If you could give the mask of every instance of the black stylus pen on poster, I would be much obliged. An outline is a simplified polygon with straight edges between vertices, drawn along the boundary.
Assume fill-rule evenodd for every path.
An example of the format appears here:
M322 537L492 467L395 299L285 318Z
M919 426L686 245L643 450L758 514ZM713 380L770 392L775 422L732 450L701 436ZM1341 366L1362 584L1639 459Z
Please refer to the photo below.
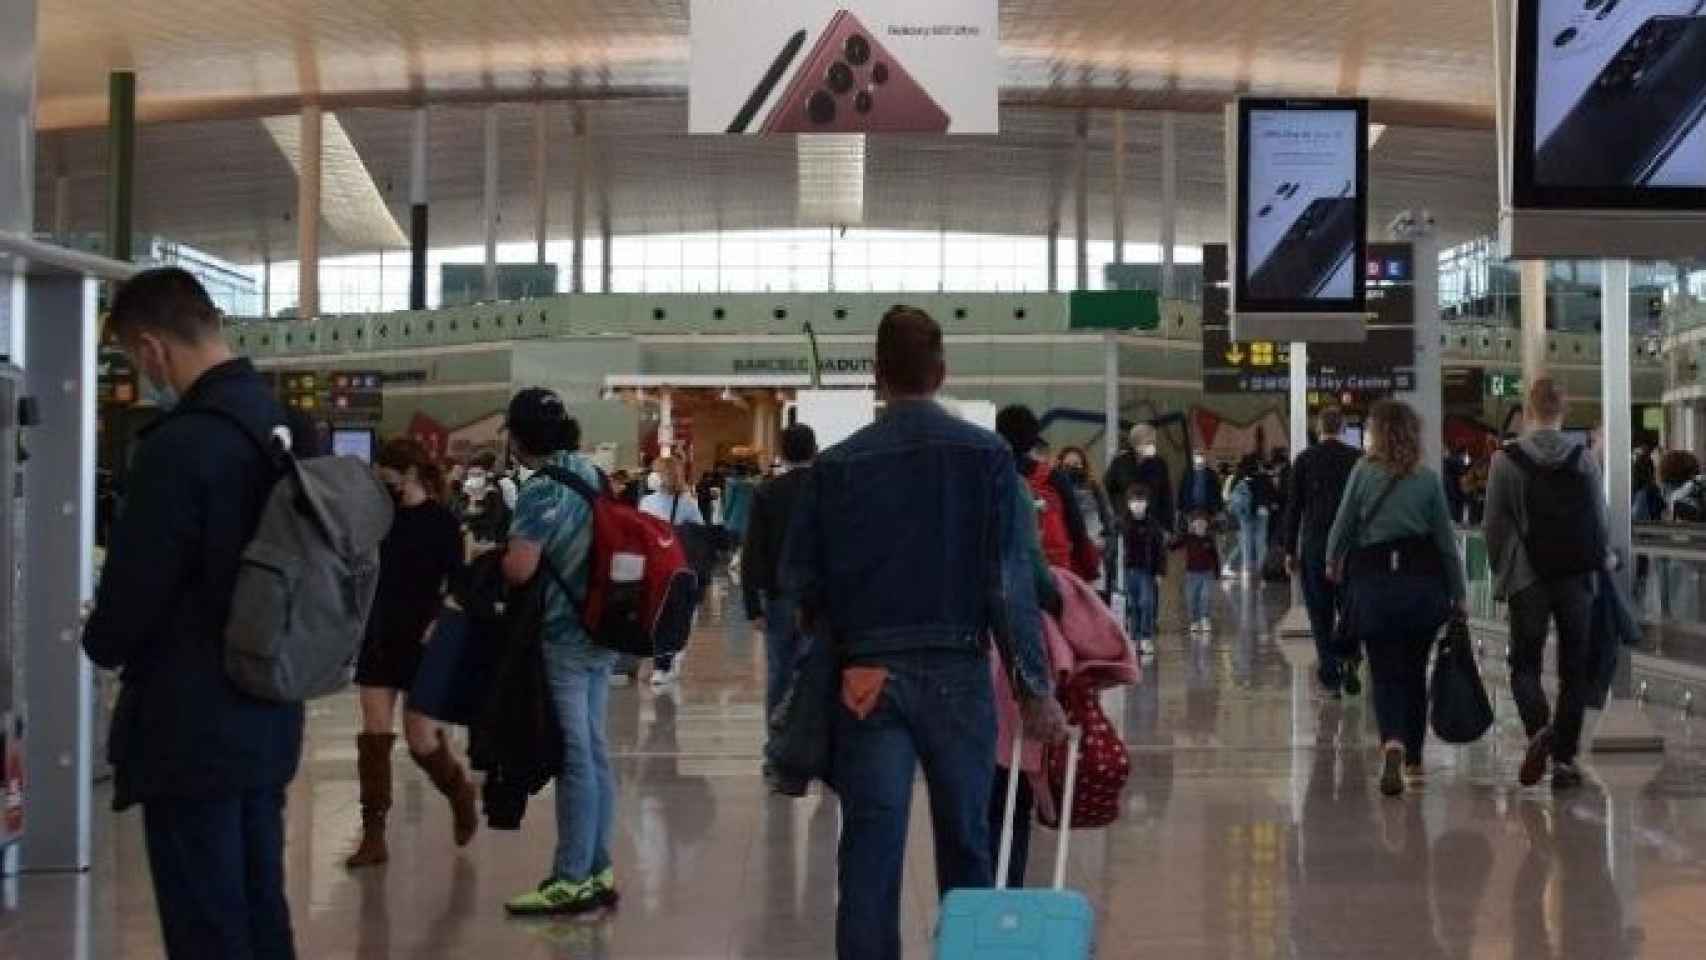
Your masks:
M805 30L799 30L792 35L769 68L730 125L727 132L733 134L745 133L748 126L781 79L806 40L807 34Z

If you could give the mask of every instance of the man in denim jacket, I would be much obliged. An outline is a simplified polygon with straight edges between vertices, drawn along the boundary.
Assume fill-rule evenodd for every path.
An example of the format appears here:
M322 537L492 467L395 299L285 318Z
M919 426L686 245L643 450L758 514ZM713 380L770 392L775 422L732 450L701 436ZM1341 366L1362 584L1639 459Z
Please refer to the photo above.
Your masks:
M880 419L822 454L800 496L784 552L783 587L797 597L814 636L835 644L843 665L841 703L836 710L834 775L844 813L839 856L838 955L845 960L890 960L901 956L899 915L908 820L915 769L922 764L930 795L939 891L993 885L987 815L995 759L996 717L985 643L993 636L1021 691L1027 736L1051 741L1065 736L1065 717L1052 695L1031 568L1022 546L1034 519L1006 444L998 436L956 418L933 401L946 375L941 329L924 311L899 305L885 315L878 330L875 369L886 411Z

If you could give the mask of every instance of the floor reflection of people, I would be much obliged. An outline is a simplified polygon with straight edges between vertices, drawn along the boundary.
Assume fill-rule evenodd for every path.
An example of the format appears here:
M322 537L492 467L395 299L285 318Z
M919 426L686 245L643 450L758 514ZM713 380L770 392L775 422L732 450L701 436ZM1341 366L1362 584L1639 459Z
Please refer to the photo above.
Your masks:
M1521 802L1518 812L1530 845L1513 886L1513 947L1519 956L1538 956L1568 960L1616 960L1637 955L1635 940L1625 928L1623 903L1610 872L1608 833L1613 828L1607 796L1596 786L1555 807L1533 800Z

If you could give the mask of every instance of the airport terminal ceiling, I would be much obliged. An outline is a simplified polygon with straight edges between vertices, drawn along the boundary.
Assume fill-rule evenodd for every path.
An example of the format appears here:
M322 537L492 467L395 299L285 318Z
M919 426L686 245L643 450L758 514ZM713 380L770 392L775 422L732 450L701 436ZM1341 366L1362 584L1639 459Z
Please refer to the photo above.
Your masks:
M532 102L541 99L549 120L550 233L568 235L574 170L586 174L588 234L606 205L617 234L756 229L802 225L798 178L794 141L686 136L687 4L619 0L508 0L476 5L430 0L407 4L313 0L287 5L225 0L186 3L41 0L37 221L43 227L96 232L104 219L106 76L112 68L135 68L139 74L138 230L178 239L240 263L294 256L294 174L258 117L291 112L308 96L332 108L400 224L407 222L410 103L433 103L431 193L435 247L480 241L481 102L501 100L501 238L532 239ZM1136 243L1153 238L1159 202L1159 109L1180 110L1180 243L1223 240L1225 219L1220 104L1235 92L1368 95L1386 132L1373 150L1371 225L1377 230L1402 208L1432 209L1446 244L1487 232L1495 225L1490 16L1485 0L1301 0L1295 3L1213 0L1191 3L1003 0L1002 45L1006 64L1000 137L872 138L864 148L864 227L1041 235L1054 215L1071 234L1073 157L1078 108L1090 107L1091 231L1096 240L1111 236L1113 107L1126 108L1127 237ZM324 253L369 252L323 230ZM573 137L574 101L584 105L587 138Z

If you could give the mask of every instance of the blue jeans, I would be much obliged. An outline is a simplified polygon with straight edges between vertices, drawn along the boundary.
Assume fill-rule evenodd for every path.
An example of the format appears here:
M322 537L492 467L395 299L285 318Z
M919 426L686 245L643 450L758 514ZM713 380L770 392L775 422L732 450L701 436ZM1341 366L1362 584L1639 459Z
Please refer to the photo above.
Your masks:
M1356 659L1357 649L1343 650L1335 648L1335 632L1342 616L1340 588L1327 579L1325 544L1303 541L1299 553L1300 576L1304 600L1317 650L1319 680L1324 687L1335 690L1342 686L1344 662Z
M223 796L148 800L143 805L147 851L167 956L174 958L216 957L249 960L295 957L293 938L284 884L284 787Z
M1212 590L1219 575L1203 571L1186 571L1185 584L1188 618L1191 623L1210 620L1212 608Z
M1349 588L1352 616L1360 645L1367 651L1371 672L1375 710L1382 743L1403 743L1408 762L1420 763L1427 730L1428 705L1427 668L1434 638L1449 616L1448 590L1443 579L1430 576L1359 574L1352 577Z
M547 678L563 735L564 758L557 780L555 801L558 837L553 866L553 879L578 883L612 866L609 850L614 820L615 788L608 753L606 727L609 684L614 655L584 645L547 640L543 646Z
M836 707L835 778L839 787L843 824L839 850L839 903L837 921L837 952L841 960L897 960L901 957L900 900L915 771L921 763L930 798L939 894L955 888L986 888L994 885L987 819L995 766L996 718L988 659L979 652L925 650L861 660L859 665L887 668L887 681L872 710L862 720L840 703Z
M1267 554L1269 516L1259 512L1248 518L1239 520L1240 552L1239 558L1243 569L1253 577L1259 577Z
M805 651L807 640L800 631L797 618L797 602L787 595L779 593L768 593L765 598L765 633L767 664L765 703L765 717L771 717L785 694L789 683Z
M1126 575L1128 631L1132 640L1153 639L1156 633L1159 599L1158 584L1155 576L1148 571L1127 569Z

